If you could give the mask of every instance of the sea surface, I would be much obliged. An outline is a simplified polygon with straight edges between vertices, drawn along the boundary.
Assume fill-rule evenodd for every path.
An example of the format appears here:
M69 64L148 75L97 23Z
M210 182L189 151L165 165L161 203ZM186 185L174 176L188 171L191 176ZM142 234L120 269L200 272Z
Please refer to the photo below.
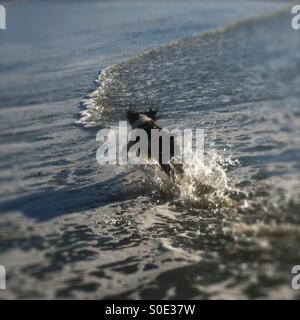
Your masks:
M300 32L291 28L290 5L285 2L237 1L126 1L6 1L8 29L0 33L0 262L7 269L7 291L0 291L0 299L16 298L63 299L67 298L170 299L298 299L300 292L291 288L292 266L300 263ZM120 120L125 120L125 110L129 107L142 111L154 105L159 106L159 124L169 129L202 128L205 133L205 163L195 158L192 164L184 166L185 175L172 182L156 167L98 165L95 152L100 144L96 139L97 130L104 128L115 128Z

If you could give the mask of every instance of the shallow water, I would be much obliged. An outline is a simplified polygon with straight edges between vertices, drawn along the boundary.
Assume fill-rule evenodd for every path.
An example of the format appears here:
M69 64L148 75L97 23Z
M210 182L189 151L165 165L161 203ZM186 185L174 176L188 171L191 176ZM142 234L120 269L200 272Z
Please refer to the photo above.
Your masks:
M186 6L177 2L162 6L156 2L144 3L128 2L128 6L117 3L90 3L73 8L66 19L50 4L50 11L66 29L60 39L60 28L53 26L53 49L48 41L42 40L47 30L28 35L25 52L23 64L17 64L21 55L14 50L19 43L17 35L11 30L12 36L0 49L5 55L3 72L7 75L6 82L1 77L1 131L1 168L0 263L8 269L8 288L4 298L208 298L299 298L298 292L291 289L291 266L300 262L298 244L300 237L299 200L300 115L299 108L300 60L299 56L300 34L291 30L289 12L272 13L283 5L252 2L226 2L216 11L216 2L190 2ZM172 183L156 168L98 166L95 156L98 145L94 140L97 128L115 126L124 116L125 107L132 106L140 110L153 104L160 105L160 124L168 128L205 128L206 160L204 168L197 162L185 168L186 176ZM91 20L91 24L74 24L79 13ZM105 68L95 89L91 83L100 68ZM71 36L68 52L64 46L64 36ZM124 18L112 24L109 14ZM24 8L16 5L16 9L24 18ZM40 49L35 56L29 46ZM35 10L46 10L34 3ZM97 15L105 13L100 23ZM86 91L92 92L82 99ZM74 49L78 43L81 49Z
M153 216L150 227L144 225L143 229L149 230L172 250L201 261L194 266L170 272L165 280L173 284L175 293L193 289L196 297L230 297L232 289L233 297L275 297L286 289L289 282L288 271L299 258L298 242L299 238L299 171L300 149L299 86L300 82L299 35L286 28L287 14L281 14L252 20L198 36L181 40L148 52L109 69L100 78L102 87L92 95L93 106L82 118L87 125L108 124L128 106L141 110L147 106L160 105L161 123L169 128L204 128L206 133L206 163L203 169L197 162L186 169L187 178L179 180L175 186L161 178L158 173L146 175L146 184L152 179L154 199L163 205L156 207L158 222ZM180 289L172 277L187 279L184 287ZM200 269L216 271L209 281ZM162 294L154 281L153 293ZM202 188L209 185L212 189Z

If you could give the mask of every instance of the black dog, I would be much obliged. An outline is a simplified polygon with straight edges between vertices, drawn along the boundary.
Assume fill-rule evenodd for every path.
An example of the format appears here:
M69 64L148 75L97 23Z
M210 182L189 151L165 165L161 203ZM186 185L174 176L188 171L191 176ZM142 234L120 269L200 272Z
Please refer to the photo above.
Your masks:
M154 111L151 107L151 109L145 112L136 112L130 109L127 112L127 118L129 122L133 129L143 129L147 133L148 141L148 158L151 159L153 158L151 151L151 130L154 129L163 130L156 122L157 118L158 107ZM168 163L163 163L162 158L162 138L159 139L159 155L158 159L156 159L163 171L174 178L174 174L183 174L183 169L181 164L174 164L175 148L175 143L173 135L169 136L170 146L170 158ZM131 141L127 146L127 150L139 140L139 138L135 141Z

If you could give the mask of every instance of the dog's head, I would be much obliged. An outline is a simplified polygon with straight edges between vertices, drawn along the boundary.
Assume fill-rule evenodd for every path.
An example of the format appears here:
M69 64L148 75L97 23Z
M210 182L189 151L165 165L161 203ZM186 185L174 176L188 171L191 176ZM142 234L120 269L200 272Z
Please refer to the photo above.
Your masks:
M148 111L142 112L138 112L131 110L133 109L128 109L127 112L127 118L128 120L131 125L137 121L141 116L145 116L155 121L157 120L157 116L156 115L158 111L158 107L155 109L150 108Z

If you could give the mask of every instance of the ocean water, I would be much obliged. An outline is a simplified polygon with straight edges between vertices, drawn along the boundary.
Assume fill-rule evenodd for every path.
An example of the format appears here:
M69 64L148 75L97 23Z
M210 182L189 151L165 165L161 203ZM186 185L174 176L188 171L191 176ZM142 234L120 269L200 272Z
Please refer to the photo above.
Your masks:
M298 245L300 238L299 193L300 175L300 96L300 33L290 27L290 8L287 4L244 1L200 1L100 2L83 3L61 2L29 2L29 7L17 2L11 5L11 32L0 34L1 72L0 88L1 138L0 263L8 269L8 289L2 296L10 298L110 298L219 299L299 298L299 293L291 288L291 268L300 261ZM195 159L193 165L185 166L185 176L173 183L156 168L98 166L95 157L99 143L95 141L97 129L116 126L125 116L125 110L129 106L141 111L153 105L159 105L159 123L166 128L203 128L205 132L205 166ZM26 21L28 29L21 37L22 21ZM45 18L47 27L36 28ZM31 20L34 11L38 21Z

